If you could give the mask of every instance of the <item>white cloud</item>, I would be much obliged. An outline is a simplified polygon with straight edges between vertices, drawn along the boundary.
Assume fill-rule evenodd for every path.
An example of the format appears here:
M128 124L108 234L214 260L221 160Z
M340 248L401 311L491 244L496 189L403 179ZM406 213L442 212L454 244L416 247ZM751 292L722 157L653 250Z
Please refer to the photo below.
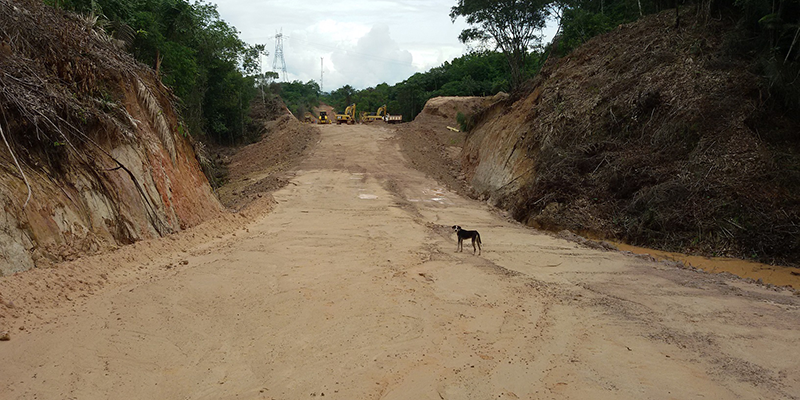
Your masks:
M465 26L461 20L454 25L449 18L449 10L456 0L366 0L284 2L243 0L216 0L216 4L222 18L240 31L242 40L252 44L265 44L271 55L262 62L266 70L271 70L275 51L275 33L283 32L283 51L290 80L320 80L320 58L324 57L324 90L332 90L348 84L360 89L386 82L391 84L404 80L414 73L424 71L462 54L465 48L457 40L458 34Z
M332 54L332 65L335 71L345 77L349 84L357 88L372 86L384 82L393 84L404 79L417 71L412 62L413 58L410 52L402 49L391 37L388 26L384 25L379 25L373 27L367 34L361 37L352 49L340 48Z
M370 30L370 26L355 22L339 22L332 19L325 19L314 25L309 28L309 33L319 38L324 38L324 40L339 43L347 43L353 45L357 44L357 39L367 34Z
M423 72L464 54L466 47L458 41L458 34L467 27L462 18L452 23L448 13L457 0L350 0L338 1L306 0L302 2L284 1L218 0L213 2L217 4L221 17L240 31L242 39L251 44L265 44L271 55L262 62L266 70L271 70L275 51L275 33L283 32L283 49L289 80L320 80L320 57L324 58L324 90L331 91L347 84L359 89L383 83L393 84L406 79L415 72Z

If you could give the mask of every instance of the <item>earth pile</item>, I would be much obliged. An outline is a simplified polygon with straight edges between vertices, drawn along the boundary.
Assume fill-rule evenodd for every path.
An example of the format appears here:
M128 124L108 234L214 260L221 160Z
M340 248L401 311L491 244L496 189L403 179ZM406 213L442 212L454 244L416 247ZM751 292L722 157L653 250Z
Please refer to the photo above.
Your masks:
M675 28L674 10L651 16L593 39L564 58L550 61L523 94L486 109L466 140L461 159L467 178L476 191L529 225L547 229L564 229L666 250L708 255L733 256L793 265L800 259L800 135L800 119L772 101L750 61L732 54L731 26L725 21L706 21L687 11L681 17L681 28Z

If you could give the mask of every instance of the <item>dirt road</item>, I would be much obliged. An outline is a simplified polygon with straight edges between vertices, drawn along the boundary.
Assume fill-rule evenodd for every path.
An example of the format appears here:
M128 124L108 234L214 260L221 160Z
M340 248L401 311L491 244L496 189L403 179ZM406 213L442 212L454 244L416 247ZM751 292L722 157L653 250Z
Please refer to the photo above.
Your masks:
M160 256L133 251L96 292L70 300L69 305L35 311L39 322L12 332L12 341L0 342L0 399L309 399L775 399L800 398L800 298L787 291L776 291L727 277L699 273L610 251L594 250L523 227L478 202L460 198L406 166L389 129L363 126L322 126L322 140L294 174L289 185L275 193L275 209L207 243L183 248L168 245ZM455 253L456 242L448 227L455 224L481 231L484 254ZM20 293L11 276L0 283Z

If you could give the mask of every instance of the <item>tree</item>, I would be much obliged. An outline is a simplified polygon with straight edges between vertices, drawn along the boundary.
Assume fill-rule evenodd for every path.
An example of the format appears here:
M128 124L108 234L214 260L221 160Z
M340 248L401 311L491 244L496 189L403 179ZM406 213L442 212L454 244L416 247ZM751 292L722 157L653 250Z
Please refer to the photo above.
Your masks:
M343 112L346 107L352 104L353 98L357 91L350 85L346 85L332 92L331 93L330 97L332 101L332 106L337 110Z
M169 86L180 99L181 113L190 132L205 135L220 143L240 143L244 137L246 114L251 99L258 93L255 81L260 70L258 60L265 51L264 44L249 45L241 40L236 29L221 19L216 6L202 1L177 0L44 0L49 4L82 13L90 13L104 20L103 29L117 37L124 38L128 48L138 60L152 66L165 84Z
M451 8L450 16L453 22L460 17L464 18L472 27L462 31L458 39L464 43L476 41L484 44L493 43L506 57L510 70L511 75L512 89L518 88L524 80L524 68L529 51L541 42L541 31L545 26L548 15L548 0L458 0L458 4Z

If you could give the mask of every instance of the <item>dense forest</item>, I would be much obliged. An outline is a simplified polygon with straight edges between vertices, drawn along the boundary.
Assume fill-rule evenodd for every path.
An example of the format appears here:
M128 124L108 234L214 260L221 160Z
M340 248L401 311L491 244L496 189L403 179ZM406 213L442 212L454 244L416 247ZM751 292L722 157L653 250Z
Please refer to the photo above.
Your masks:
M256 84L259 54L264 49L263 45L249 45L239 39L237 30L221 19L215 5L184 0L44 0L49 5L77 12L86 16L95 29L105 31L139 60L155 69L167 86L171 88L178 99L186 127L191 134L204 136L217 143L230 144L239 143L245 135L246 117L251 99L257 95Z

